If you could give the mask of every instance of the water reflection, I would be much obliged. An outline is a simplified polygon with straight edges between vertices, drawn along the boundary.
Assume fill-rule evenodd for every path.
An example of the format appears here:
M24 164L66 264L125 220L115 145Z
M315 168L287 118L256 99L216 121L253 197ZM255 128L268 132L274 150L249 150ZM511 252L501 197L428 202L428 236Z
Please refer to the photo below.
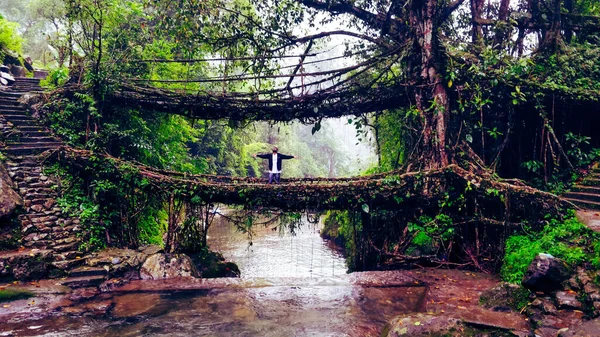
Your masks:
M424 287L364 287L347 285L325 286L276 286L239 289L221 289L159 293L146 293L108 294L106 298L101 298L79 305L94 307L108 301L114 306L109 314L100 316L86 315L80 317L65 315L7 323L0 326L0 336L142 336L214 336L218 337L241 336L262 336L269 337L292 336L350 336L354 337L379 336L385 323L395 315L418 310L426 291Z
M268 277L327 277L345 274L347 269L345 263L344 256L319 236L323 225L321 220L316 223L310 223L304 216L301 227L295 229L295 235L291 234L289 230L283 230L277 223L266 226L258 225L253 228L254 234L250 245L248 235L237 230L236 226L225 218L217 216L209 229L208 236L208 243L211 250L221 252L226 259L237 264L241 272L241 277L245 278Z

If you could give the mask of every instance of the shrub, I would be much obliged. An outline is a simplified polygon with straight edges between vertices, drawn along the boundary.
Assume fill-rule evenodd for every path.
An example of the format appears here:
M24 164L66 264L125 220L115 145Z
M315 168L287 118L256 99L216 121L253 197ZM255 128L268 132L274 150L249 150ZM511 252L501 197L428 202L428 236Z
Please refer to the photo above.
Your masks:
M589 261L594 268L600 268L600 234L593 231L577 220L572 212L564 222L556 219L551 219L541 232L528 235L516 235L509 237L506 243L504 262L501 271L501 276L505 281L513 283L520 283L529 265L538 253L546 253L562 259L573 267Z

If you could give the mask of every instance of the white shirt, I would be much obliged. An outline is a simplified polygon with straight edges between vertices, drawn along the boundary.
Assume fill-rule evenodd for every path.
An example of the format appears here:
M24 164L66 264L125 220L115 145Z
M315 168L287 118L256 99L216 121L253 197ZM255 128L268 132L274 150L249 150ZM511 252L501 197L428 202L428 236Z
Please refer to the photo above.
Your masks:
M275 154L272 154L272 162L271 173L281 173L277 168L277 153L273 153Z

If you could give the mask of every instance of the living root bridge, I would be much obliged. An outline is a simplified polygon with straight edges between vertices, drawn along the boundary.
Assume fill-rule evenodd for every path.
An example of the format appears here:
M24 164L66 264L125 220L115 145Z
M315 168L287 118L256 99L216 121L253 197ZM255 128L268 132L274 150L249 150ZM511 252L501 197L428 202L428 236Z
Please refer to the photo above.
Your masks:
M257 120L286 122L295 120L299 120L306 123L317 121L323 118L340 117L348 115L360 115L365 113L393 108L398 106L399 102L410 102L405 91L395 87L368 88L334 91L327 91L296 97L273 97L269 98L264 95L243 93L218 93L202 92L195 94L174 92L157 88L136 86L122 83L115 91L110 94L109 101L113 104L182 115L196 119L224 119L240 121Z
M280 185L269 185L257 178L238 178L209 175L193 175L166 171L83 150L61 147L49 157L80 169L90 168L91 161L105 160L107 165L114 165L122 176L136 174L148 181L142 193L158 193L184 200L199 199L203 203L221 203L231 205L243 205L248 208L277 208L285 211L356 210L404 210L408 212L441 208L441 204L461 200L467 209L476 206L472 213L482 219L490 219L490 223L505 225L517 223L525 219L540 219L543 214L559 214L568 204L554 195L523 185L476 174L453 164L437 170L401 174L393 173L353 178L331 179L285 179ZM121 179L125 184L128 179Z

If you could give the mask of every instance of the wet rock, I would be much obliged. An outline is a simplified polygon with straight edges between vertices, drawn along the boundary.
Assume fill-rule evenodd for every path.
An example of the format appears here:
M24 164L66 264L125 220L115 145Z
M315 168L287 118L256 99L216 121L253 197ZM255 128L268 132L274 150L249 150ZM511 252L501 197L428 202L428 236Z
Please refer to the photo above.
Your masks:
M500 284L490 289L483 292L480 297L480 303L486 308L490 308L496 311L506 311L511 309L519 311L528 302L530 291L518 285L507 283L500 283Z
M13 188L14 185L5 168L1 161L0 163L0 218L2 218L11 215L18 208L23 206L23 200L19 195Z
M101 316L106 314L115 304L110 300L104 300L102 301L95 301L89 302L82 304L62 307L62 312L74 316Z
M576 291L579 291L580 289L580 284L576 276L572 276L566 283L566 288Z
M235 263L231 262L218 262L204 268L201 273L202 277L205 278L233 277L240 277L241 273L238 267Z
M585 322L581 325L579 327L573 328L562 329L558 334L559 337L596 337L600 335L600 318L596 318L596 319Z
M37 205L33 205L30 207L32 211L36 212L37 213L42 212L43 208L43 205L35 204Z
M125 284L130 281L128 279L120 278L113 278L115 279L110 279L104 282L99 286L99 290L104 293L108 292L112 292L115 289Z
M405 336L419 336L444 335L453 330L458 330L460 323L458 319L446 316L420 313L414 313L395 317L388 325L382 334L382 336L390 337Z
M43 205L45 209L49 210L53 207L56 202L54 199L48 199L48 201L43 204L45 205Z
M190 255L193 261L203 278L235 277L240 277L240 271L237 265L232 262L227 262L221 254L217 252L211 252L208 254L194 254Z
M94 316L101 316L106 315L109 310L114 306L114 303L110 300L104 300L102 301L97 301L89 302L83 305L83 307L85 310L86 314L90 314Z
M191 258L183 254L153 254L144 263L140 271L140 275L141 279L149 279L153 280L160 279L165 279L179 277L198 277L199 274Z
M114 297L115 305L112 311L112 315L115 317L135 317L147 313L160 303L160 294L154 293L150 293L146 294L129 294Z
M0 276L11 276L19 280L31 280L40 279L46 276L49 270L49 262L52 256L52 252L48 250L41 250L36 249L32 250L7 252L0 252Z
M80 288L76 289L70 294L69 299L73 301L77 301L90 299L94 297L99 294L99 292L98 288L93 287L89 287L87 288Z
M114 277L119 277L133 271L137 273L139 269L146 259L147 255L137 251L129 249L109 248L93 254L87 258L87 264L93 267L100 266L108 268L108 274Z
M539 253L529 266L526 273L523 278L522 285L534 291L540 291L547 292L559 289L561 288L561 283L570 278L570 272L564 261L554 257L552 255Z
M581 321L583 313L579 311L564 310L560 312L559 316L552 316L548 315L543 317L543 319L539 322L537 322L537 326L536 335L541 336L557 336L561 329L567 328L579 325Z
M568 309L583 310L583 304L577 300L577 293L573 292L558 291L555 295L557 305L559 309Z
M146 245L148 246L139 247L141 248L141 252L148 255L152 255L160 253L164 253L164 249L160 246L156 245Z
M14 278L20 280L35 280L40 279L44 277L48 274L49 269L49 265L47 261L37 261L34 259L28 259L30 260L25 260L18 263L12 267L12 273Z
M542 303L541 308L544 313L550 315L555 315L559 312L558 311L554 304L551 300L547 298L542 298L541 301Z

